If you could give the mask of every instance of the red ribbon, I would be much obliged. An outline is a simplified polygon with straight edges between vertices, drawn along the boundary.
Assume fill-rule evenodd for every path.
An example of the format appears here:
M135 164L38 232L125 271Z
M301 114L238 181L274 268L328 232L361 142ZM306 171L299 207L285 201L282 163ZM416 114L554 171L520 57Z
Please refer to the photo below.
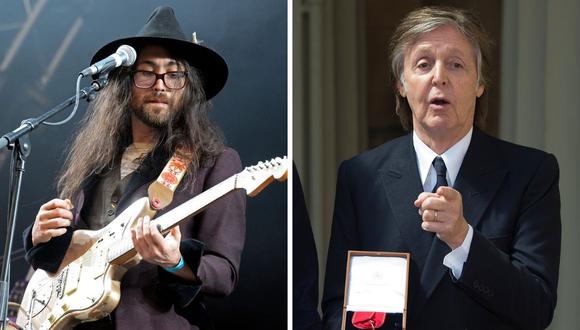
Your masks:
M386 313L382 312L353 312L352 322L353 326L359 329L374 329L379 328L385 323L386 319Z

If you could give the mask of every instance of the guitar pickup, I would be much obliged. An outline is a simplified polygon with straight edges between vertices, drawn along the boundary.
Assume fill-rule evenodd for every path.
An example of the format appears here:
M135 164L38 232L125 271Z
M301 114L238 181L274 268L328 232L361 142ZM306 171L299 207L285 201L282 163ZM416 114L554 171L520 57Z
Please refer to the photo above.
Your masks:
M75 263L73 263L68 266L68 270L67 275L65 281L65 289L64 291L66 295L69 295L73 293L77 290L80 279L81 271L81 266Z

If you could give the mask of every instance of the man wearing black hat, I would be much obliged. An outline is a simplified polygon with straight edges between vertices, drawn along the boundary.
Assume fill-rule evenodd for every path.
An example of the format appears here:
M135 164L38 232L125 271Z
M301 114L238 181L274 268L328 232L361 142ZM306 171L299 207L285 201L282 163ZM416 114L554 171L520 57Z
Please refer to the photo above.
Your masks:
M171 8L158 7L137 36L114 41L101 48L92 59L93 64L114 52L121 45L130 45L138 51L137 62L130 68L119 68L109 74L109 82L93 103L72 147L58 182L60 199L53 199L41 207L33 225L24 232L27 259L34 267L56 272L69 246L74 230L87 228L94 230L104 227L137 199L148 195L148 186L157 178L172 155L186 159L187 173L173 195L173 202L157 214L162 214L241 170L240 159L235 151L224 146L219 130L208 120L209 100L221 90L227 78L227 65L221 57L210 49L188 41L178 23ZM174 228L164 238L148 217L141 219L132 231L133 245L144 261L127 271L121 283L121 299L113 315L99 321L80 324L76 328L91 329L167 329L205 328L209 326L202 302L203 296L226 296L236 285L245 232L245 198L243 193L232 193L213 203L202 213Z

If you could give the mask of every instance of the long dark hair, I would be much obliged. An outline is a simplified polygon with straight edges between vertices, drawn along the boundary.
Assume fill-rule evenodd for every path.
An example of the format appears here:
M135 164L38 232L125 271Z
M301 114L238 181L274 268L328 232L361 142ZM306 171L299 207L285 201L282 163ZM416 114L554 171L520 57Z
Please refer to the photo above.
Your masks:
M105 172L119 162L124 150L131 142L130 106L131 94L130 68L120 68L110 74L110 81L90 105L80 127L58 178L57 188L61 198L69 198L80 189L82 182L89 176ZM224 141L222 133L210 120L208 114L212 104L206 100L199 75L196 69L184 61L178 61L188 72L188 80L177 112L165 129L159 132L160 138L152 152L165 152L169 154L176 152L190 160L187 174L184 180L186 185L190 185L198 169L211 164L224 148Z

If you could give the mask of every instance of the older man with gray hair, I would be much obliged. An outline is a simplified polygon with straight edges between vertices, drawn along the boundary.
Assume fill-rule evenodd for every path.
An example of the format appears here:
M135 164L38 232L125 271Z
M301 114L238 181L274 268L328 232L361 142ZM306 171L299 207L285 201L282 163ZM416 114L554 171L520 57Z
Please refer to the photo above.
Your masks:
M426 7L411 12L403 19L392 37L391 58L394 86L397 92L397 112L404 127L413 132L343 162L339 170L332 232L327 265L323 307L325 326L329 329L339 328L341 322L347 250L409 252L411 257L409 281L407 329L544 329L550 324L556 304L561 234L558 164L554 156L545 152L512 144L489 136L480 130L484 123L485 113L480 104L488 83L488 38L480 22L472 13L452 8ZM401 321L387 322L387 327L401 328Z

